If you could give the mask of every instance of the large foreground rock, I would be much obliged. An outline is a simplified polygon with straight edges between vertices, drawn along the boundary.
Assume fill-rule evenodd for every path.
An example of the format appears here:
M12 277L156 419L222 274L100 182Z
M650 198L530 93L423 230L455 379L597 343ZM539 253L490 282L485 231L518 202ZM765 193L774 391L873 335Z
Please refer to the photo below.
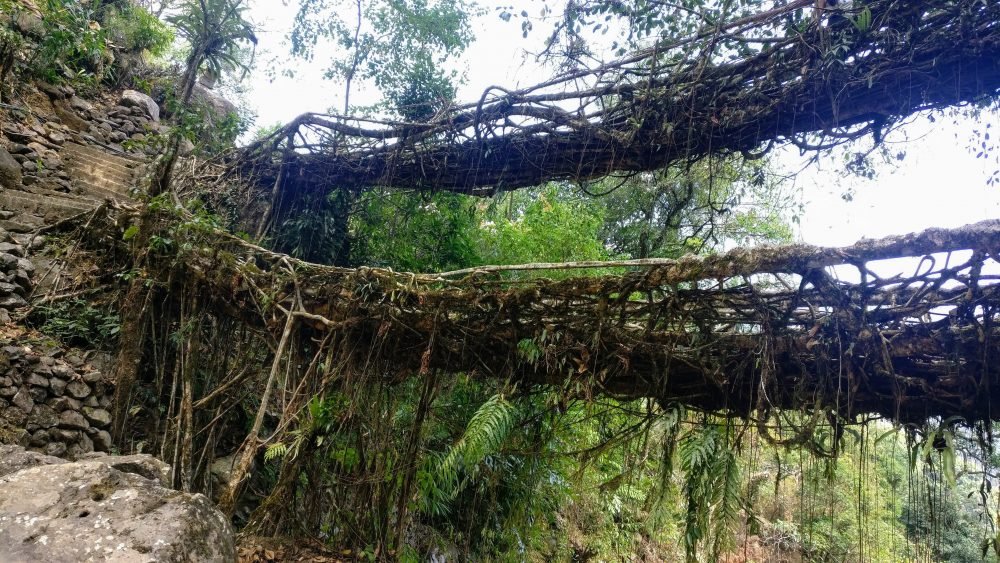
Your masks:
M224 516L202 495L181 493L161 486L158 482L114 468L98 458L72 463L24 452L18 448L0 445L0 459L22 459L26 467L0 477L0 561L5 563L62 562L235 562L233 531ZM4 470L14 469L14 464L7 463Z

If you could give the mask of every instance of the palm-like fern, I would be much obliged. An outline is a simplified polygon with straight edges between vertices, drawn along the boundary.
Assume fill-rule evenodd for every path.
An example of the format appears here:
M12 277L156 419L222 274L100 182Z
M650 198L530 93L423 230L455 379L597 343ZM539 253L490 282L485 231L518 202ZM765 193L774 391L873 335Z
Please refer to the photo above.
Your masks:
M722 425L712 425L686 435L678 447L681 466L685 473L684 491L687 503L684 540L688 562L697 561L697 549L711 532L713 556L717 558L726 545L727 528L738 516L741 491L740 469L729 440L730 427Z
M249 43L256 45L257 40L252 28L245 17L248 6L244 0L188 0L177 15L173 16L167 20L177 29L178 34L191 44L191 51L187 60L181 97L182 103L188 103L198 72L204 65L208 71L216 76L220 76L225 72L247 68L241 57L242 44Z
M514 405L507 401L501 393L493 396L480 406L470 420L462 436L443 457L432 459L429 465L419 472L417 478L422 497L422 508L424 512L436 515L441 515L447 512L448 504L462 489L470 476L475 474L477 465L490 455L498 451L518 420L518 412Z

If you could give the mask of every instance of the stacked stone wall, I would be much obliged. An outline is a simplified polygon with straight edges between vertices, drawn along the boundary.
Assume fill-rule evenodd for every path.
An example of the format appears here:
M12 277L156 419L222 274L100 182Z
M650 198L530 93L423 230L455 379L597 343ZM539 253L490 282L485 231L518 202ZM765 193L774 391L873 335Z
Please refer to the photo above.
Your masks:
M26 305L32 291L32 276L36 268L26 257L26 248L7 232L0 228L0 442L17 443L46 454L74 458L90 451L108 451L111 445L109 408L113 391L101 372L84 360L81 355L67 351L50 340L10 323L12 314Z
M65 353L61 347L21 334L0 340L0 434L1 441L15 443L48 455L74 458L93 451L109 451L111 446L109 407L113 393L112 387L101 372L74 353Z

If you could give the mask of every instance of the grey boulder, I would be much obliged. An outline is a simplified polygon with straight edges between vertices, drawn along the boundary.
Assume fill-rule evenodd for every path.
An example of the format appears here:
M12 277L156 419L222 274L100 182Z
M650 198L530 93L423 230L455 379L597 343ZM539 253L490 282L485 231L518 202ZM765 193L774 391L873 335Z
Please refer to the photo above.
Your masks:
M139 107L145 115L154 121L159 121L159 107L155 101L149 96L138 91L134 90L125 90L121 96L120 105L127 107Z
M203 495L183 493L163 487L155 481L117 469L97 458L71 463L12 450L28 467L0 477L0 560L6 563L111 561L122 562L232 562L236 560L233 533L228 521ZM0 448L0 460L12 453Z

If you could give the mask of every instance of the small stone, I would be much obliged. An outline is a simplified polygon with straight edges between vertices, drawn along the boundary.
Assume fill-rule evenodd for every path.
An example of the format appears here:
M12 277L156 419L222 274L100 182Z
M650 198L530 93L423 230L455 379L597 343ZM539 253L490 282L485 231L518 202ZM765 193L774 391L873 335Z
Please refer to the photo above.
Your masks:
M65 392L66 382L60 379L56 378L51 378L49 381L49 385L50 393L55 396L58 397L62 396Z
M65 89L58 85L43 81L37 81L36 84L41 91L53 98L60 99L67 97L67 93Z
M0 376L0 388L5 387L7 387L13 385L13 381L11 377L7 376ZM9 368L9 363L8 366Z
M86 409L87 408L95 408L99 407L99 403L96 396L91 395L82 401Z
M80 434L80 430L72 430L57 428L50 430L50 432L52 439L68 443L77 441Z
M77 399L82 399L90 395L91 389L84 381L75 380L69 382L67 385L66 390L69 395Z
M82 403L79 401L70 397L63 396L61 397L53 398L48 400L46 403L58 412L68 411L72 410L74 411L82 408Z
M47 388L49 387L49 378L43 376L43 375L36 372L32 372L27 379L27 383L30 385Z
M83 407L83 416L87 417L91 424L99 428L103 428L111 424L111 413L103 409L97 409L89 407Z
M15 295L9 295L4 297L0 297L0 308L10 309L14 309L22 307L27 306L27 302L23 298L18 295L14 294Z
M32 287L31 278L30 274L23 270L19 269L15 271L12 281L25 290L25 292L30 292L30 288Z
M48 397L48 393L47 389L39 387L28 387L28 393L34 401L40 403L45 401Z
M26 413L30 413L34 405L34 401L28 389L22 386L14 396L12 400L11 399L12 404L16 406Z
M53 154L43 159L43 166L49 170L54 171L58 174L63 165L62 161L57 155Z
M0 242L0 252L7 253L16 257L17 258L22 258L25 256L23 247L20 245L7 242Z
M16 189L21 183L23 175L21 166L5 148L0 147L0 187L11 189Z
M59 422L59 416L52 407L44 404L37 404L29 415L28 420L36 424L40 427L46 429L51 428Z
M4 135L16 143L25 144L32 138L31 132L14 123L5 123L0 125L0 131L2 131Z
M0 296L5 296L22 292L21 288L17 285L5 282L0 282Z
M47 156L51 152L49 148L36 140L28 143L27 145L30 149L36 153L38 158L43 158Z
M85 433L81 433L78 442L81 451L78 453L88 453L94 451L94 443L90 437Z
M9 312L5 309L0 308L0 325L6 325L11 323L12 319Z
M184 156L188 155L194 151L195 147L192 141L191 141L185 137L182 137L179 146L178 150L180 155Z
M76 372L68 365L64 363L58 363L50 367L51 372L53 376L66 380L72 378ZM67 357L67 361L72 363L71 359L76 357L72 356Z
M10 386L5 387L0 387L0 397L10 398L16 395L18 391L17 387Z
M95 451L106 452L111 452L112 442L110 433L105 430L101 430L92 436Z
M139 108L141 115L145 115L154 121L159 121L159 107L151 97L135 90L125 90L122 94L120 101L121 105L127 107L134 107Z
M60 428L83 430L87 428L88 424L84 416L79 412L72 410L65 410L60 413L58 424Z
M98 370L90 370L92 371L87 371L82 374L83 380L91 384L99 382L103 380L103 374Z
M0 252L0 270L5 271L9 271L17 267L18 257L8 253Z
M10 405L2 413L2 418L8 422L8 424L16 428L20 428L23 427L27 419L28 414L16 406Z
M66 137L61 133L54 131L48 132L48 139L54 143L61 145L66 141Z
M25 258L19 258L17 262L18 268L23 270L29 274L34 273L35 267L33 263L29 259Z
M44 446L50 442L50 436L47 430L43 429L39 429L33 433L29 442L29 445L33 447L40 447Z
M52 456L57 457L66 453L67 447L64 443L60 442L50 442L46 447L45 445L44 454Z

